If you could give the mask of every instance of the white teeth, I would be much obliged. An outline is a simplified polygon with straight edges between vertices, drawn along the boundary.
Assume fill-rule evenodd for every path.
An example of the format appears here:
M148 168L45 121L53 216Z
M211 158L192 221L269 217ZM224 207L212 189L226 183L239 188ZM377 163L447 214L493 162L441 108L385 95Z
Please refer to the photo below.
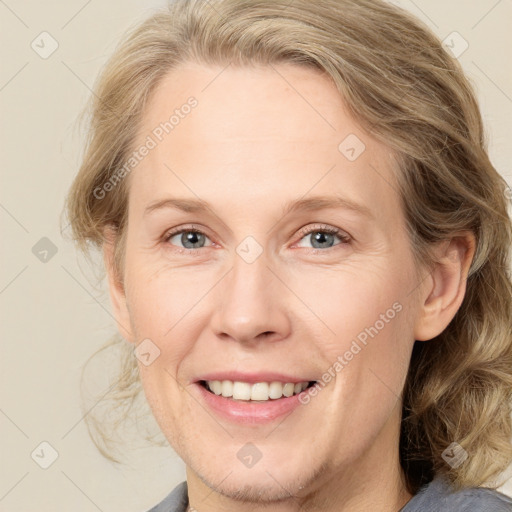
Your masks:
M264 400L268 400L269 396L269 384L265 382L260 382L262 383L257 383L252 385L251 392L251 400L258 400L262 401Z
M284 396L289 397L293 395L294 391L294 384L292 383L286 383L283 388L283 394Z
M246 382L225 380L223 381L216 380L212 381L206 381L207 386L214 394L226 397L231 397L236 400L245 400L266 401L270 399L278 399L283 396L288 397L301 392L308 387L309 382L307 381L296 383L283 383L275 381L271 382L262 382L251 384Z
M271 382L269 388L269 398L273 399L277 399L281 398L282 395L283 387L282 383L278 382Z
M245 382L235 381L233 384L233 391L232 393L233 399L242 400L251 400L251 384Z
M219 381L211 381L210 383L210 387L211 391L215 393L216 395L220 395L222 392L222 383Z
M227 397L231 397L233 394L233 383L234 382L230 381L225 380L227 381L221 381L223 382L217 381L221 386L221 390L222 396Z

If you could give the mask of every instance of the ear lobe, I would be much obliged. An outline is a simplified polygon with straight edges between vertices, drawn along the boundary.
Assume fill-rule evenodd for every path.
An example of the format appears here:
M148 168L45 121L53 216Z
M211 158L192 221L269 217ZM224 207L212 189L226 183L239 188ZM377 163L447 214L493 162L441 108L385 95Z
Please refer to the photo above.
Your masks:
M129 312L126 297L124 284L117 274L115 270L114 258L115 254L116 232L110 227L104 228L103 259L107 275L109 292L112 308L118 329L123 338L129 342L134 343L134 338L131 329L131 325Z
M437 261L426 282L424 297L420 305L421 311L415 326L415 339L421 341L429 340L440 334L449 324L462 304L466 290L466 283L469 270L475 252L476 244L474 235L470 232L462 232L450 240L442 243L437 251Z

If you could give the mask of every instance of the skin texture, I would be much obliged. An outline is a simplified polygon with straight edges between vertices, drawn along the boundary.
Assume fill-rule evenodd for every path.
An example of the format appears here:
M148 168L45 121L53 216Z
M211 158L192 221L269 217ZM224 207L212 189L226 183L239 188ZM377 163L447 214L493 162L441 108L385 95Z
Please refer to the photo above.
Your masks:
M164 434L187 465L190 504L199 511L398 511L411 497L405 489L398 456L401 395L414 340L429 340L444 330L463 301L467 272L474 253L474 238L467 232L436 247L439 262L433 270L416 269L396 187L396 167L390 150L370 137L348 114L334 85L317 71L288 64L264 67L208 67L191 62L167 74L147 104L138 143L193 95L199 103L133 170L130 178L129 213L123 286L114 276L112 235L107 229L104 250L113 308L121 334L134 345L148 338L160 348L160 355L148 366L138 363L146 397ZM194 380L213 370L278 371L318 381L348 349L357 335L377 322L395 303L401 308L307 405L300 406L288 416L264 425L240 425L217 417L200 400ZM289 201L323 195L341 196L369 208L373 218L340 207L283 214L283 207ZM204 213L164 209L143 215L147 204L170 197L203 199L212 207ZM365 143L366 150L352 162L337 147L351 133ZM190 229L190 224L204 233L193 250L180 235L164 240L171 228ZM253 263L247 263L235 250L250 235L263 251ZM263 454L251 469L242 464L236 453L249 441ZM321 230L322 225L340 229L350 242L326 233L321 246L312 234L301 233L301 228Z

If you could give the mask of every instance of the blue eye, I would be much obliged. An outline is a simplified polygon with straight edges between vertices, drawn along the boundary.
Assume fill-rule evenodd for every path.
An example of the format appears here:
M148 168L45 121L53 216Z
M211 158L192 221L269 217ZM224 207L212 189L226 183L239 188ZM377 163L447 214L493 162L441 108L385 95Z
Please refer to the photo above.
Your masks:
M302 236L300 240L310 237L311 243L319 246L313 246L312 249L329 249L333 247L330 242L337 238L342 242L334 245L348 244L350 241L350 237L344 232L339 229L328 226L318 226L316 227L308 228L300 232Z
M202 244L203 244L208 237L204 233L199 230L195 229L181 229L181 230L168 233L165 237L163 241L171 243L172 238L177 238L178 242L182 244L182 248L190 250L194 250L203 248ZM172 245L176 245L174 242Z
M322 225L318 225L301 230L300 235L300 240L307 238L309 236L314 249L330 249L337 245L344 245L349 244L351 239L344 231L330 226ZM180 249L184 249L191 252L214 245L211 241L205 233L199 229L194 227L182 227L167 233L164 237L163 241ZM337 244L335 242L336 238L341 242ZM206 241L210 241L206 246Z

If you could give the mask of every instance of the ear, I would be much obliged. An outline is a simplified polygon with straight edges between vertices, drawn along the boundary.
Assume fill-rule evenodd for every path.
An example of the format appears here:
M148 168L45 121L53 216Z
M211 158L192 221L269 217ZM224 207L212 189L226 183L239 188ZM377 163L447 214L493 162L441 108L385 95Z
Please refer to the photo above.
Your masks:
M429 340L440 334L449 324L462 304L465 295L467 277L475 251L476 245L475 238L472 232L465 231L458 234L449 240L442 243L436 251L436 263L422 288L422 292L419 315L416 321L414 334L416 340L423 341Z
M115 251L114 253L116 239L117 235L115 231L112 227L108 226L104 230L103 255L103 259L107 274L109 291L112 308L118 329L123 338L131 343L135 343L131 327L130 316L126 297L124 284L115 271L114 259Z

